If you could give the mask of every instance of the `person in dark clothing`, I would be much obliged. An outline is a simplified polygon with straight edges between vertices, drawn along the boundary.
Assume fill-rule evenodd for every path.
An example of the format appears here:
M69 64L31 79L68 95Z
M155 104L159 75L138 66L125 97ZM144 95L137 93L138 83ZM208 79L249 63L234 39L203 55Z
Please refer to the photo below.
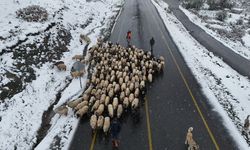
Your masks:
M119 143L118 136L121 129L121 126L117 118L114 118L111 124L111 129L110 127L111 132L112 142L113 147L118 147Z
M132 36L132 32L130 31L128 31L126 37L128 45L129 48L130 46L130 44Z
M155 41L153 37L150 39L151 52L152 56L153 54L153 46L155 43Z

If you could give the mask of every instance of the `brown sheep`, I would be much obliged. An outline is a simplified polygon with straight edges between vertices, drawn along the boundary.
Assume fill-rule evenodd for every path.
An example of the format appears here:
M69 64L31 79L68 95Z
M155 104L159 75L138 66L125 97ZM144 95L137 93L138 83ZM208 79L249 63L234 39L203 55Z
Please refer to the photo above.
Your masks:
M65 64L58 64L57 67L60 71L62 70L66 71L66 67L67 68Z

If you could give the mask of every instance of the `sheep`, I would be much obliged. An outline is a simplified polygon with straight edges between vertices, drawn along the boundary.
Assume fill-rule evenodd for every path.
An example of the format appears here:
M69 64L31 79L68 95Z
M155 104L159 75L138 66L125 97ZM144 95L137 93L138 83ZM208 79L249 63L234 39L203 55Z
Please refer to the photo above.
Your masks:
M111 99L114 95L114 89L112 87L108 93L108 95Z
M122 83L121 88L122 91L125 91L126 89L126 83Z
M136 88L134 94L134 95L137 99L139 96L139 88Z
M100 129L103 127L104 119L104 117L103 116L99 116L97 122L97 128Z
M139 81L136 81L134 85L134 87L135 89L140 87L140 85Z
M67 116L68 112L68 108L65 106L61 106L57 108L54 110L54 112L59 114L62 115Z
M123 110L123 108L121 104L119 104L117 110L117 118L120 118L122 114Z
M123 82L123 78L121 76L119 79L119 83L121 86Z
M66 71L66 67L67 69L66 65L61 63L61 64L56 65L59 70L61 71L62 70Z
M106 96L105 101L105 106L108 106L110 99L110 97L108 96Z
M125 78L125 82L126 84L129 80L129 76L126 76Z
M92 94L91 93L91 89L92 91L93 86L89 86L85 91L84 93L88 95Z
M87 106L83 106L83 108L79 109L76 113L77 118L81 117L85 114L87 113L89 107Z
M151 72L149 75L148 73L148 81L151 83L153 79Z
M120 91L120 85L119 84L115 84L114 92L116 93Z
M89 99L89 94L85 94L85 92L82 96L83 101L88 101Z
M134 94L132 92L129 96L129 102L131 103L134 99Z
M132 81L129 86L129 90L132 91L134 90L134 83Z
M82 101L82 102L78 104L75 108L75 110L79 110L80 109L84 106L88 105L88 101Z
M92 110L92 112L98 108L100 104L100 100L96 100L93 106L92 107L91 112Z
M103 131L106 135L110 127L110 117L106 117L104 118Z
M113 109L116 110L118 105L118 98L116 96L113 100L113 104L112 102L113 106Z
M79 61L83 59L83 55L76 55L72 57L72 60L76 59L74 60L79 60Z
M131 107L133 110L137 108L139 104L139 100L140 99L136 98L132 101Z
M109 84L107 87L107 91L110 91L111 87L112 89L112 84Z
M89 101L89 106L91 106L94 102L94 101L97 99L93 96L92 95Z
M123 100L123 106L124 108L128 108L129 102L128 97L125 97Z
M94 114L93 114L90 119L90 125L93 131L94 130L95 130L97 126L97 116Z
M119 96L120 100L123 100L125 97L125 92L123 90L120 94L120 98Z
M140 83L140 89L143 89L145 86L145 80L142 80Z
M162 61L166 61L165 60L163 56L161 56L158 58Z
M100 100L101 105L102 104L105 103L106 95L107 94L102 94Z
M110 104L108 106L108 112L110 117L113 118L114 114L114 111L113 106L114 105Z
M129 96L130 92L129 88L126 88L125 93L126 96Z
M67 103L67 104L70 108L74 108L82 101L82 97L79 98L74 100Z
M100 104L97 110L95 111L96 115L100 116L100 114L101 116L104 111L104 104Z

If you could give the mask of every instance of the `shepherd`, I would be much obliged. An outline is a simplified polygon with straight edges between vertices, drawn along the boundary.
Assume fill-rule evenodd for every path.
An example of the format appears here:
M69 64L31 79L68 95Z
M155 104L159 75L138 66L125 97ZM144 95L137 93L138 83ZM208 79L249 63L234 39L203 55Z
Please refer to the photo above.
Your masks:
M118 148L119 144L119 141L118 137L121 127L119 122L117 118L114 118L114 119L111 125L111 132L112 140L112 144L114 148Z
M153 46L155 43L155 41L153 37L150 39L151 52L151 53L153 57Z
M130 45L132 34L133 33L129 30L127 33L126 37L128 45L128 47L132 46Z

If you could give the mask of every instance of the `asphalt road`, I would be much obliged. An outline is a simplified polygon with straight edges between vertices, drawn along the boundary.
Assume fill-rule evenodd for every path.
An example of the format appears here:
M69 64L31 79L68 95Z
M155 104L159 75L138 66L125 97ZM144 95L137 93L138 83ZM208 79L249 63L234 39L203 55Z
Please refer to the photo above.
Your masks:
M241 74L248 77L250 80L250 61L236 53L229 48L225 46L221 43L208 34L202 29L198 26L191 22L188 18L179 8L180 0L163 0L168 3L170 8L174 14L182 23L189 32L190 30L190 34L205 47L216 55L222 58L224 62L225 62L235 70Z
M119 149L122 150L144 150L148 149L163 150L185 150L184 142L187 130L190 126L194 127L193 135L202 150L212 150L216 149L229 150L237 149L234 142L223 125L220 118L217 113L213 111L207 99L203 95L197 82L194 78L170 36L156 10L150 0L126 0L124 7L112 33L111 37L111 41L120 43L126 47L126 42L125 37L128 30L132 30L132 44L149 51L149 39L153 36L155 40L154 54L157 56L161 55L165 57L166 65L164 69L164 73L156 77L153 83L148 88L148 92L146 98L146 103L141 104L139 122L136 123L132 117L128 114L121 119L122 125L120 136L121 143ZM92 135L89 124L86 119L80 122L70 147L71 150L89 149L102 150L107 150L112 149L110 139L99 133Z

